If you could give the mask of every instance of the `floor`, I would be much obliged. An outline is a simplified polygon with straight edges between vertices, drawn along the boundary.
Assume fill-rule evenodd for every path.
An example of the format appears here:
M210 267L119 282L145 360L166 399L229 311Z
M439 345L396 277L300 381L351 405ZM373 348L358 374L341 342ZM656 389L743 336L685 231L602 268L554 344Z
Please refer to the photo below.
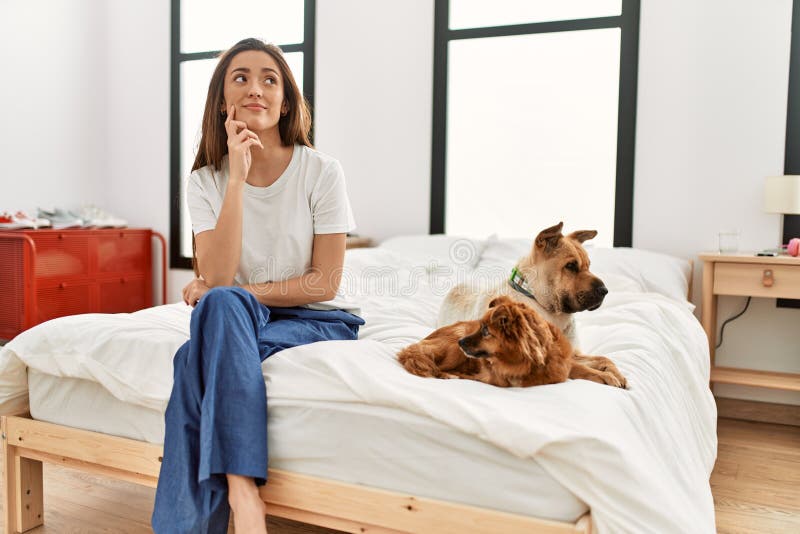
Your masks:
M720 419L718 424L719 446L718 461L710 479L716 507L718 533L800 533L800 427ZM154 490L131 484L89 475L55 466L45 465L45 526L32 530L31 534L82 533L128 533L133 534L150 532L149 521ZM332 534L337 532L285 520L269 519L270 534Z
M800 427L723 419L718 421L718 458L711 479L711 484L715 502L718 533L800 533Z

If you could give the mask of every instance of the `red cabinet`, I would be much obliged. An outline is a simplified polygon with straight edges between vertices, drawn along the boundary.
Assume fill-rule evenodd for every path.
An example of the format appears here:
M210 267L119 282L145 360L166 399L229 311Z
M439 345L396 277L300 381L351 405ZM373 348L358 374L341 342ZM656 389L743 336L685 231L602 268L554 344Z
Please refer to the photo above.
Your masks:
M152 240L154 236L161 242L162 266L162 298L165 302L166 288L165 242L163 236L148 229L125 229L78 229L11 231L0 232L0 339L10 339L27 328L56 317L93 312L109 313L130 312L152 306Z

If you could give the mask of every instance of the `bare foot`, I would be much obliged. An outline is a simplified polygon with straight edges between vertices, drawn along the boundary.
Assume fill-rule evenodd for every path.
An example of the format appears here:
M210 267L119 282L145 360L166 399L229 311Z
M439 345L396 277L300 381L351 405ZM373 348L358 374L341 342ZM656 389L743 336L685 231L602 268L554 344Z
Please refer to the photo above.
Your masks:
M252 478L238 475L227 474L228 486L228 499L233 515L234 531L238 534L266 534L266 506L260 497L255 482Z

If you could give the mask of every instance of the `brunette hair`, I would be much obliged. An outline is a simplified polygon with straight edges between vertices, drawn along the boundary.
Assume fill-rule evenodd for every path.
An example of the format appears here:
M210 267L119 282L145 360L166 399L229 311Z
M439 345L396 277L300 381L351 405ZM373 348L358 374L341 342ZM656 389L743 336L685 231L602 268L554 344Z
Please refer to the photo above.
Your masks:
M224 157L228 152L225 122L227 115L222 113L224 96L224 78L233 58L239 53L252 50L265 52L272 57L277 64L283 81L284 98L287 105L287 113L281 116L278 123L281 142L284 146L299 144L314 148L310 140L311 120L310 106L300 90L280 48L273 44L254 38L248 38L238 42L219 56L219 60L210 80L201 129L201 137L196 156L191 171L210 165L219 171ZM200 276L197 264L194 233L192 237L193 263L195 275Z
M283 81L284 98L287 104L287 113L280 118L278 125L281 141L284 146L298 144L313 147L309 136L311 128L311 117L309 105L301 92L280 48L275 45L253 38L248 38L240 41L230 48L220 54L218 63L211 77L202 122L200 142L192 170L196 170L210 164L219 170L223 158L228 151L227 144L227 133L225 129L226 114L222 114L224 95L223 91L225 74L232 60L239 53L252 50L265 52L273 58L278 65Z

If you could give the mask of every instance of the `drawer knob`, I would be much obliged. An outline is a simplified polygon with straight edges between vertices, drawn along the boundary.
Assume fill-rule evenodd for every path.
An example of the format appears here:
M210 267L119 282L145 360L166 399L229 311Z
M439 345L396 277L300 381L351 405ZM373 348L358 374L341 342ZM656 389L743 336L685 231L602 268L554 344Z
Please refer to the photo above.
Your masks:
M774 277L772 269L764 269L762 276L762 285L765 287L772 287L774 284Z

